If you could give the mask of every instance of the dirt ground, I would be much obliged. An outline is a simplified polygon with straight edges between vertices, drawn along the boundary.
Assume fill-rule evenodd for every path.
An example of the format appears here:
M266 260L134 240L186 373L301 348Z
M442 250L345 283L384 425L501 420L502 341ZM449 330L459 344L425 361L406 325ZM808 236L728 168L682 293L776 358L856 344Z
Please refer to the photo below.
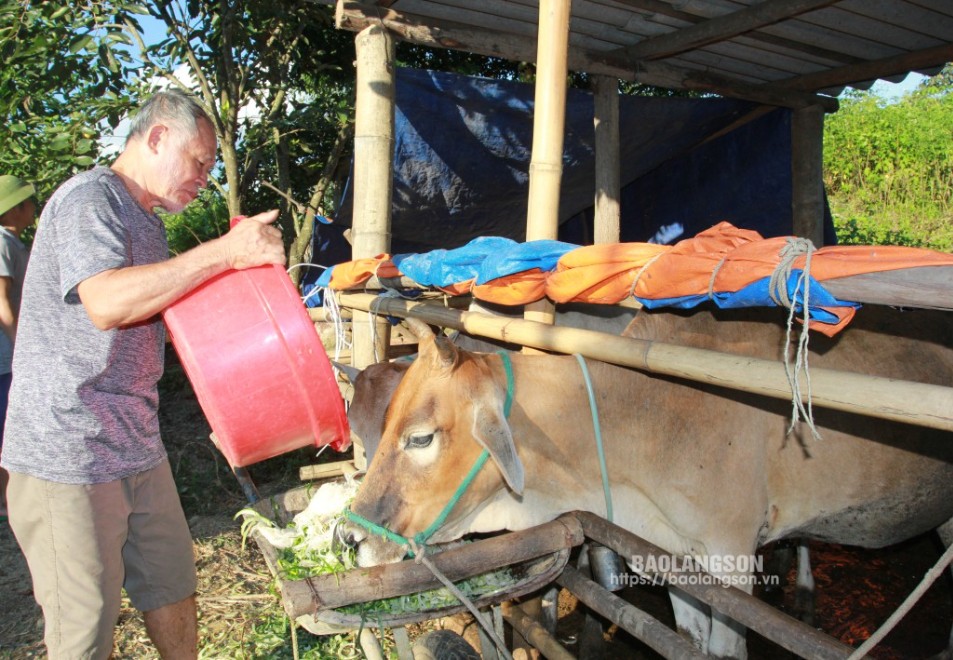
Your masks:
M208 441L210 430L174 354L169 355L167 373L162 382L160 420L182 500L195 540L200 583L198 600L201 639L222 650L215 657L291 658L289 636L267 567L255 544L243 547L234 514L246 505L245 496L222 456ZM927 535L890 549L873 552L820 544L813 545L814 573L818 586L818 627L856 646L884 621L936 560L940 552L936 538ZM8 525L0 523L0 659L43 657L41 613L33 600L29 573ZM872 656L879 659L926 658L945 648L953 617L950 577L944 575ZM249 472L264 498L300 485L298 468L315 462L313 450L305 449L252 466ZM146 640L140 615L124 601L116 638L115 658L156 658ZM557 636L571 653L577 654L585 609L565 590L560 594ZM606 659L652 659L660 657L615 626L603 624ZM670 626L673 621L664 589L655 587L632 587L619 593ZM793 657L776 646L754 634L749 635L749 656L755 660ZM785 577L783 588L762 596L781 610L793 611L793 568ZM454 628L476 641L475 630L463 617L439 625ZM273 626L271 650L250 648L248 638L265 639ZM340 460L329 452L319 460Z

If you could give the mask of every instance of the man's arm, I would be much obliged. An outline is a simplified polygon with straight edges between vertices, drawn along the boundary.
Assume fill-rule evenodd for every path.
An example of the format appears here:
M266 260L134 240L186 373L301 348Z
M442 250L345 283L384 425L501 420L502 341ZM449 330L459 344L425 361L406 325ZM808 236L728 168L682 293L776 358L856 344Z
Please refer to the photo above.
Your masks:
M210 278L229 269L242 269L265 264L284 265L285 257L280 231L269 224L277 218L277 211L270 211L247 219L239 223L224 236L207 242L168 260L154 264L113 269L101 272L81 282L78 287L78 294L93 324L102 331L139 322L156 315L178 299Z

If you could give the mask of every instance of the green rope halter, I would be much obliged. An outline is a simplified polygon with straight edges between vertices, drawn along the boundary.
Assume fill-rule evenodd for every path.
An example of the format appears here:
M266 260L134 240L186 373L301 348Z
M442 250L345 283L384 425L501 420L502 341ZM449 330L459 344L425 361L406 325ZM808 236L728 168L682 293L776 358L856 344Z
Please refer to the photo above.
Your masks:
M488 450L484 449L449 501L434 521L424 530L414 535L411 539L401 535L383 526L373 522L355 513L348 506L343 512L345 517L375 534L382 536L395 543L411 547L408 553L412 558L415 554L413 548L418 546L422 548L444 523L451 512L487 461L490 455ZM499 351L506 375L507 386L504 407L504 414L508 418L511 410L513 401L514 379L511 361L508 355L504 351Z

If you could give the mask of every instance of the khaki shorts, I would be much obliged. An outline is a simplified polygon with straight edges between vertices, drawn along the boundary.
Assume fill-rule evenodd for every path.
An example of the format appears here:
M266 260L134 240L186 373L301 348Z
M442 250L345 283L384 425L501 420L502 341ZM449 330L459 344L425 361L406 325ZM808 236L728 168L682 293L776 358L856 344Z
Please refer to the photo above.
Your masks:
M113 632L120 611L121 591L124 587L134 607L145 612L178 602L194 594L197 583L191 535L176 491L168 460L154 468L124 480L92 485L72 485L45 481L12 472L7 495L11 527L27 560L33 580L34 595L43 610L45 622L45 642L52 658L107 658L113 649Z

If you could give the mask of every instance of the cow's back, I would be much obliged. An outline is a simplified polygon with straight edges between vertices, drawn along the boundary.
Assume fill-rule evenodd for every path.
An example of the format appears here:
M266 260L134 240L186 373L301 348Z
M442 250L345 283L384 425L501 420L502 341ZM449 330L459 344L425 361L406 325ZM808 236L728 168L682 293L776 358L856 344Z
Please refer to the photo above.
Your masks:
M947 432L814 407L813 415L822 439L815 441L802 423L791 435L786 434L792 402L662 378L656 396L680 399L683 414L699 415L706 423L695 426L707 437L697 439L707 459L715 462L732 452L725 468L742 474L729 475L727 483L741 481L749 491L750 516L764 507L758 541L766 542L786 536L804 535L831 541L869 546L893 543L939 525L953 515L953 437ZM953 387L953 314L927 310L902 310L873 306L861 309L852 323L834 338L811 333L809 368L820 367ZM785 312L773 309L679 313L642 312L626 330L627 336L774 360L782 358L785 335ZM731 436L725 425L737 431L737 442L745 445L742 454L714 445L711 439ZM790 354L793 358L801 325L794 323ZM679 403L659 397L661 404L679 410ZM689 451L690 444L675 440L677 451Z

